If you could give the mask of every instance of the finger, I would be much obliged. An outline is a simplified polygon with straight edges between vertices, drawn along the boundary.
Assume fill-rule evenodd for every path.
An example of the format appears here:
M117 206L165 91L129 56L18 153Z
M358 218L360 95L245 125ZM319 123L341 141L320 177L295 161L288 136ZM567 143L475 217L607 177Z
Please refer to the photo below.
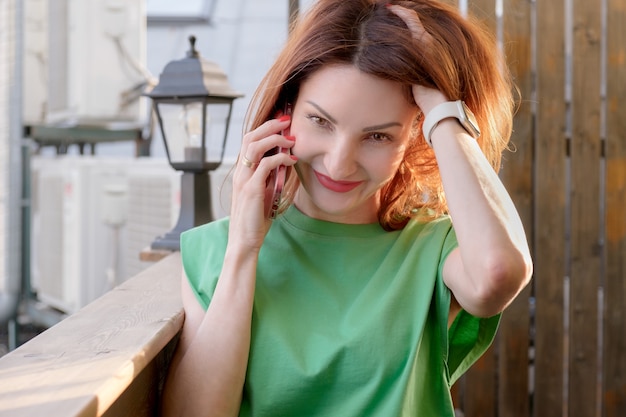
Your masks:
M413 38L426 44L432 43L433 39L432 35L426 31L420 20L418 15L415 11L396 5L387 5L388 9L397 16L405 23L412 34Z
M279 133L290 125L291 120L290 116L284 116L276 119L272 119L267 121L255 129L245 134L242 142L242 146L246 146L252 143L260 140L266 137Z
M284 151L271 155L260 158L257 163L249 157L241 155L237 168L233 177L233 183L240 187L251 182L253 189L259 188L260 184L264 184L272 171L280 165L291 166L297 162L297 157L290 154L286 146ZM293 147L293 141L289 141L285 144Z
M247 147L243 147L240 156L240 161L245 166L249 168L256 165L265 157L275 154L280 148L285 149L289 149L293 147L295 143L295 138L291 136L286 136L275 134L251 143Z
M257 163L252 160L248 159L245 155L241 155L241 163L247 168L253 169L256 167Z
M292 155L287 152L280 152L273 155L267 156L262 158L259 163L255 171L255 175L258 175L260 178L267 179L272 171L280 165L291 166L295 165L299 159L294 155Z
M276 174L278 166L283 166L288 169L297 162L297 158L288 154L282 152L278 154L263 158L258 165L255 170L248 169L249 175L236 174L233 180L233 204L237 206L246 207L248 213L254 212L258 215L264 213L264 217L268 212L273 200L274 184L271 178Z
M290 147L294 145L284 141L286 139L277 134L283 131L289 126L291 119L289 116L281 116L281 117L267 121L257 128L244 135L240 153L238 160L245 168L254 168L258 163L266 152L271 149L278 146L285 147Z

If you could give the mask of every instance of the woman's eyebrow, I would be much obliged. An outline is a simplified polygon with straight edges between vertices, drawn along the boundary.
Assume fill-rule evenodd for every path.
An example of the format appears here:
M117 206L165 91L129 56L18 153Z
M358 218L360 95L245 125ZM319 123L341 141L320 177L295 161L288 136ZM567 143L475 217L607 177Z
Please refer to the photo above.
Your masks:
M335 124L337 123L335 119L331 116L323 109L317 104L309 100L305 101L310 104L316 108L324 117L332 123Z
M390 122L384 124L367 127L363 129L363 132L369 132L387 129L387 128L397 126L402 126L402 124L398 122Z
M363 132L370 132L379 130L383 130L390 127L398 126L402 127L402 124L398 122L391 122L363 128ZM335 125L337 123L335 119L329 114L320 106L312 101L309 100L305 101L314 107L328 120Z

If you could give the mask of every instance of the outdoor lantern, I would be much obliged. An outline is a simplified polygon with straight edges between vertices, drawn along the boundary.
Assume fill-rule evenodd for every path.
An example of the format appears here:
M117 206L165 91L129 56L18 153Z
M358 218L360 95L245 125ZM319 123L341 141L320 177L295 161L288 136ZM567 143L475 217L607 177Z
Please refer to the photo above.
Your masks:
M180 250L179 236L181 232L213 220L210 186L209 172L218 168L222 164L234 99L244 96L231 88L225 74L218 65L203 59L195 48L196 37L189 36L190 48L185 58L169 62L161 73L159 81L153 90L144 94L152 99L153 106L164 142L166 154L170 165L176 170L182 171L181 184L181 203L179 219L173 230L155 239L150 248L155 249Z

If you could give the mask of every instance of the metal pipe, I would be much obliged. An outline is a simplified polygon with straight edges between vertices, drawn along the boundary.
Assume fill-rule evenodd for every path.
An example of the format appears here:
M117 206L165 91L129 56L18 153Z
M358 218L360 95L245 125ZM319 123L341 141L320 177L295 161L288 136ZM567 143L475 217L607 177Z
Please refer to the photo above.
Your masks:
M5 290L0 296L0 323L3 325L16 317L20 297L21 279L21 246L22 242L21 229L22 178L21 163L22 117L22 86L23 28L22 24L23 12L23 1L11 0L8 7L9 12L6 16L7 21L2 23L7 29L6 34L10 53L14 54L14 58L9 60L12 64L8 76L8 104L8 127L5 138L8 142L8 175L4 181L8 181L6 220L6 270L0 272L4 272L6 277Z

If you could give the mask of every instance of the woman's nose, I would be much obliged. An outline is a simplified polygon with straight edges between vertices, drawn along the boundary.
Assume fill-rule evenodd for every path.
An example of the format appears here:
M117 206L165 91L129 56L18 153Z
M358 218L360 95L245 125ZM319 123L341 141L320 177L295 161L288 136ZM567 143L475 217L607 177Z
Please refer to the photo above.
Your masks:
M357 147L350 139L343 137L334 141L332 145L328 147L324 160L327 173L333 180L344 180L348 179L357 171L358 167L357 157L358 157Z

